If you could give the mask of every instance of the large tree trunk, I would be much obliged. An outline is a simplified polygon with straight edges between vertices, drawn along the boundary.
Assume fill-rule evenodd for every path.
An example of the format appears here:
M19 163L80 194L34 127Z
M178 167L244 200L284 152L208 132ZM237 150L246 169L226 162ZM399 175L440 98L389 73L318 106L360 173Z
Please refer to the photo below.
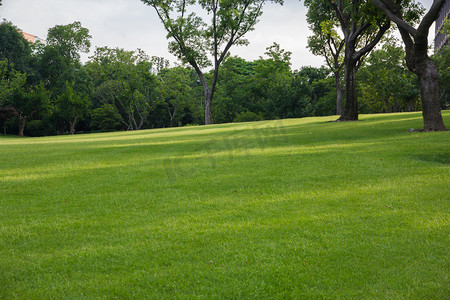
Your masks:
M212 93L212 92L208 90L209 91L205 91L205 125L209 125L213 124L211 107L213 94Z
M358 107L356 87L356 63L351 60L346 60L345 67L344 82L345 80L345 97L346 101L343 113L342 114L338 121L358 121ZM352 53L348 55L353 55Z
M429 57L416 65L416 70L419 80L419 84L421 93L422 111L424 123L424 131L445 131L446 129L443 120L440 108L439 85L439 72L434 62Z
M336 103L336 115L341 115L342 113L342 102L343 92L342 88L340 75L340 71L337 71L336 73L335 71L336 89L337 96Z

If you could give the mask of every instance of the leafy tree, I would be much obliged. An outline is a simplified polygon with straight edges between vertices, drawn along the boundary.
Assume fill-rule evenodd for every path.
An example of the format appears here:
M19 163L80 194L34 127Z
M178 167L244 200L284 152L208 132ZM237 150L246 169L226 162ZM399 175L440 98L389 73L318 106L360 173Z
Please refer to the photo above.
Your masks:
M176 67L171 69L165 69L159 74L160 84L160 95L166 107L167 111L169 115L169 127L173 127L173 123L178 111L188 97L190 90L189 83L190 79L189 74L189 70L182 67Z
M433 56L433 59L438 67L440 79L439 78L440 84L440 98L441 108L448 109L450 102L450 46L443 46L440 51Z
M47 87L51 89L54 94L62 94L66 88L66 81L73 82L76 77L79 77L79 70L82 69L80 58L80 52L87 53L89 50L91 37L88 29L81 26L80 22L76 22L66 25L58 25L53 27L48 30L47 41L47 45L41 49L39 67L42 78L45 80Z
M31 88L24 86L15 90L12 96L10 105L15 109L17 117L19 130L18 136L23 136L25 127L27 121L41 109L46 107L49 105L50 97L50 93L45 87L42 81L39 85ZM21 79L25 84L26 80L26 74L20 74L16 76L24 77Z
M256 81L253 79L256 73L255 68L258 62L248 62L239 57L231 56L226 59L221 68L221 75L218 81L216 100L213 104L213 112L214 120L219 123L233 122L237 116L239 114L246 111L256 111L260 112L263 108L257 107L257 101L256 97L253 97Z
M343 90L341 82L341 72L344 65L343 55L345 43L344 39L338 34L337 30L339 23L337 16L333 12L328 1L316 1L306 0L305 5L308 9L307 16L307 20L310 25L310 29L314 34L308 38L308 47L314 55L324 56L326 64L334 74L336 87L336 115L342 115L342 106Z
M66 82L65 91L60 95L58 97L56 105L56 109L57 115L66 121L69 125L69 131L71 135L75 134L75 129L76 125L80 118L87 114L91 103L88 98L88 97L81 94L74 90L73 83Z
M255 68L255 74L252 81L252 95L253 101L262 111L254 111L263 115L267 119L281 118L288 117L292 117L292 115L281 114L282 111L286 112L283 108L286 102L291 98L290 91L292 79L292 74L290 66L291 52L281 49L280 45L274 42L273 45L267 48L265 54L269 57L266 59L260 58L257 62Z
M253 29L262 13L262 8L266 0L240 0L230 1L208 0L191 1L141 0L155 9L167 32L167 37L173 40L169 43L169 50L185 63L189 63L196 71L203 87L205 100L205 125L212 124L211 104L214 95L219 73L220 66L227 56L230 49L233 45L244 45L249 42L244 39L244 35ZM201 7L207 15L211 17L211 21L208 25L202 18L194 13L188 13L186 9L195 5ZM209 85L202 68L213 65L213 73ZM283 0L272 0L281 4ZM212 55L212 62L207 56Z
M294 72L294 79L292 85L293 98L295 101L295 114L288 116L289 117L302 117L318 115L323 115L326 110L323 97L331 91L333 85L332 82L326 80L329 74L329 70L323 67L319 68L309 67L303 67L299 70Z
M383 45L381 49L373 51L359 71L358 80L358 89L362 97L360 105L365 113L386 112L414 111L420 95L416 76L408 70L404 62L404 58L405 54L402 47L398 46L396 39L389 39Z
M94 109L91 114L91 128L98 130L120 130L122 122L120 115L117 111L117 109L115 106L108 104L103 104L102 106Z
M356 74L365 57L376 45L390 26L390 21L376 10L370 2L359 0L313 0L316 1L327 1L339 22L343 34L345 46L344 61L344 71L345 93L346 100L344 110L338 121L350 121L358 119L358 105L356 89Z
M421 20L417 28L413 27L413 23L410 16L411 12L410 8L416 5L409 0L400 1L386 0L372 0L370 1L386 14L397 25L405 45L406 57L406 62L409 69L418 76L421 94L422 110L425 131L441 131L446 130L441 113L439 97L439 74L437 66L428 55L428 35L430 27L437 18L440 10L444 4L446 0L434 0L430 9Z
M0 60L7 60L8 64L8 68L13 68L18 71L23 72L29 72L29 63L32 51L30 44L23 36L16 27L12 24L8 22L0 23Z
M121 119L124 125L127 130L138 130L142 128L148 117L151 110L155 107L158 99L156 93L156 79L154 74L152 74L152 64L149 57L141 50L131 51L127 51L118 48L112 49L107 47L97 48L88 66L93 77L97 78L96 96L104 103L116 106Z
M58 48L60 55L71 61L77 61L81 58L79 52L88 53L91 45L90 41L91 37L87 28L82 27L80 22L76 22L66 25L58 25L53 27L48 30L47 40L47 44Z

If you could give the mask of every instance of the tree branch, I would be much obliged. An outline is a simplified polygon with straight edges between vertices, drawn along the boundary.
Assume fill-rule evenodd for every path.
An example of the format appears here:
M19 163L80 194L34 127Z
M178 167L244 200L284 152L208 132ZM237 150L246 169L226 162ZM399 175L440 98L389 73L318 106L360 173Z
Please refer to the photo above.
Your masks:
M400 14L400 9L397 4L390 0L383 0L384 2L380 0L371 0L374 5L380 9L387 15L389 19L396 23L399 28L401 28L407 32L412 36L415 38L417 34L417 30L413 27L407 22L403 20ZM386 2L387 4L383 3ZM439 0L442 1L444 0Z

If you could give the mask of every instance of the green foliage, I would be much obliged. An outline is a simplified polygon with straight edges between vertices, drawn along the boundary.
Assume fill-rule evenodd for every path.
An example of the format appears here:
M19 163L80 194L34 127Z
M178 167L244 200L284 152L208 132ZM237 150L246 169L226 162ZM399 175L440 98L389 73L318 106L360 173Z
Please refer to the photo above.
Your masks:
M163 70L158 74L159 84L159 92L161 100L164 102L169 116L169 127L173 127L174 123L178 121L177 117L181 114L177 113L186 106L192 93L189 85L191 80L190 76L191 70L181 67L177 67Z
M65 89L63 93L58 97L55 108L55 112L58 117L66 121L70 126L70 133L73 134L75 133L75 127L77 123L83 116L87 114L91 103L87 97L74 90L73 84L66 82Z
M82 27L80 22L76 22L66 25L58 25L53 27L48 30L47 41L47 45L57 47L59 51L62 56L73 61L77 61L81 58L79 52L88 53L91 45L90 42L91 37L87 28Z
M308 37L308 47L314 55L323 56L328 66L333 72L337 72L342 68L343 64L344 39L339 35L337 30L339 27L339 21L330 4L326 1L320 1L306 0L305 5L308 9L307 16L307 20L310 29L313 33L313 35Z
M360 69L358 77L358 89L361 96L360 106L362 113L416 111L420 95L417 76L409 71L405 64L405 54L403 49L394 38L386 41L383 45L381 49L373 51L367 59L365 65Z
M13 68L23 73L31 71L30 70L29 64L32 51L30 44L22 35L19 31L17 27L10 23L6 22L0 24L0 60L7 60L9 70Z
M449 40L450 38L450 19L447 19L444 23L443 27L442 28L441 32L446 35Z
M231 122L240 119L236 117L243 113L250 112L265 119L294 118L317 115L328 115L333 114L334 109L330 109L330 103L334 107L333 101L336 97L336 92L333 88L333 81L328 78L329 71L324 68L305 67L298 71L292 72L290 68L290 52L283 50L277 43L267 48L266 57L250 63L238 57L231 57L224 62L216 96L215 119L219 122Z
M90 125L93 130L103 130L101 131L117 130L121 129L122 125L122 119L116 107L112 105L108 104L104 104L100 107L96 108L92 110L91 115L91 121Z
M13 95L20 93L24 87L26 83L27 79L27 75L16 70L12 68L8 68L8 61L9 60L5 59L0 61L0 107L5 106L12 105L13 100L12 99Z
M150 112L154 108L158 101L156 90L157 85L155 76L152 72L152 64L149 57L141 50L131 51L125 51L124 49L103 47L104 48L97 48L95 53L91 60L87 66L91 77L94 79L96 86L95 94L98 101L103 104L107 104L115 106L120 114L126 128L136 130L142 128L148 117Z
M252 112L246 111L248 112L242 112L238 114L237 115L233 121L234 122L248 122L259 121L263 120L263 116L259 114Z
M448 109L450 106L450 46L443 46L441 50L432 57L436 64L438 68L440 77L440 101L442 109Z

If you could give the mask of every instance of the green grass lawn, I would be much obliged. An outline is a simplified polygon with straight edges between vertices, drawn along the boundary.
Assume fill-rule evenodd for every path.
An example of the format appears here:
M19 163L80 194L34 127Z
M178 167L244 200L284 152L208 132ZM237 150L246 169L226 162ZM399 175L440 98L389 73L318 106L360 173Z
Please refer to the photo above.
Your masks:
M0 298L159 298L305 298L344 299L379 298L448 299L450 291L450 132L407 132L411 128L422 128L421 113L362 115L360 122L327 122L337 117L311 118L154 130L37 138L0 137ZM445 123L450 127L450 111L444 111Z

